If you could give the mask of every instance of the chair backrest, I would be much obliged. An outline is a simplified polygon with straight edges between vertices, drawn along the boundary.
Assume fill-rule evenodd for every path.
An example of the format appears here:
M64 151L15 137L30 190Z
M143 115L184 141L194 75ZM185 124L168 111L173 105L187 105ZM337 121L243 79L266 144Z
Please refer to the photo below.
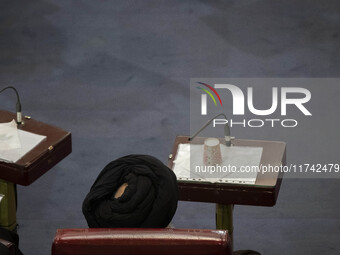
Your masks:
M52 255L91 255L95 254L106 255L145 255L209 255L232 255L230 237L226 231L216 230L182 229L173 229L169 228L161 229L133 229L129 228L115 229L104 229L106 228L96 229L61 229L57 230L52 247Z

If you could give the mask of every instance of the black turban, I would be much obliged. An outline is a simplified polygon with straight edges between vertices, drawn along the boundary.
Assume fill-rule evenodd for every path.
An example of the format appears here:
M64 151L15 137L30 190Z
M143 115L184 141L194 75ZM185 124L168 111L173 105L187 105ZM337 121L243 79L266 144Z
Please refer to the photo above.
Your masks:
M173 171L156 158L146 155L128 155L111 162L103 169L92 186L83 203L82 209L89 227L97 228L100 227L124 227L159 228L165 227L169 224L173 217L177 207L178 195L177 180ZM114 197L116 190L124 183L128 184L122 196L118 198Z

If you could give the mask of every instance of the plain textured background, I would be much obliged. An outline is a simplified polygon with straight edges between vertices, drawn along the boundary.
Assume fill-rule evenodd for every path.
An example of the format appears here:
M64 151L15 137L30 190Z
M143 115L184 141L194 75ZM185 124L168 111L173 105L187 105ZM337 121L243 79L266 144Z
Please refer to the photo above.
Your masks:
M18 187L18 214L20 247L25 254L44 255L49 253L56 228L87 227L81 211L81 204L96 176L108 162L126 154L137 153L150 154L166 162L176 134L189 134L189 83L191 77L338 77L340 73L340 5L338 1L274 1L264 0L242 1L205 1L201 0L143 1L82 1L2 0L0 7L0 87L10 84L17 87L21 95L23 113L41 121L72 131L73 141L73 153L29 187ZM282 185L277 205L272 207L235 206L235 249L253 249L265 254L339 254L340 246L338 241L340 233L339 203L340 181L335 179L285 179ZM339 119L338 115L340 88L314 87L312 104L315 120L324 120L327 124L315 121L295 131L231 130L238 138L271 139L287 141L288 162L293 163L299 159L336 160L339 154ZM180 202L173 224L180 228L214 228L214 204ZM0 108L14 111L14 96L8 94L0 96Z

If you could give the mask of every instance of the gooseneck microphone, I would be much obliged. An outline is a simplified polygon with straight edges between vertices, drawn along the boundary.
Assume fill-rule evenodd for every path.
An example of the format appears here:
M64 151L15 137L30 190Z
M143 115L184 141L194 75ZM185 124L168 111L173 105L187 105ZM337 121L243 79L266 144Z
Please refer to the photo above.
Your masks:
M16 93L17 99L16 108L16 112L17 120L16 121L18 125L22 124L22 120L21 105L20 98L17 90L12 86L8 86L0 90L0 94L1 93L7 89L12 89Z
M215 119L220 116L222 116L224 117L226 121L224 129L225 140L226 142L226 146L230 147L231 145L230 127L229 126L226 115L222 113L220 113L211 119L205 124L192 136L187 140L191 141L192 140L203 130Z

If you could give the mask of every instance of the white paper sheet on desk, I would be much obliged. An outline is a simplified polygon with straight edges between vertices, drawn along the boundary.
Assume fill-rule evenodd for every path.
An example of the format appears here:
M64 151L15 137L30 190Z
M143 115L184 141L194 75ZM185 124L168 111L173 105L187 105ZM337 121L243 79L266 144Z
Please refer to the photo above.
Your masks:
M221 166L233 166L239 171L230 173L230 171L224 175L224 173L219 174L217 178L211 177L207 178L207 174L203 175L194 171L190 171L190 163L192 165L203 166L203 145L183 144L179 144L179 145L173 169L178 179L185 180L205 182L209 182L236 183L255 184L257 175L257 171L242 172L238 170L242 167L245 169L252 166L259 167L263 149L262 147L252 147L236 146L228 147L222 144L220 146L221 148L222 162Z
M0 149L1 151L10 150L21 148L21 145L18 133L17 126L16 122L13 119L11 122L7 123L0 123Z
M46 137L46 136L39 135L29 132L18 129L16 129L17 131L18 138L20 142L21 146L19 148L17 147L13 149L4 149L2 148L0 143L0 161L11 162L16 162L21 158L27 153L35 147L42 141L47 138ZM9 123L1 123L0 126L8 124ZM7 135L5 134L0 133L0 138L1 136L2 135Z

